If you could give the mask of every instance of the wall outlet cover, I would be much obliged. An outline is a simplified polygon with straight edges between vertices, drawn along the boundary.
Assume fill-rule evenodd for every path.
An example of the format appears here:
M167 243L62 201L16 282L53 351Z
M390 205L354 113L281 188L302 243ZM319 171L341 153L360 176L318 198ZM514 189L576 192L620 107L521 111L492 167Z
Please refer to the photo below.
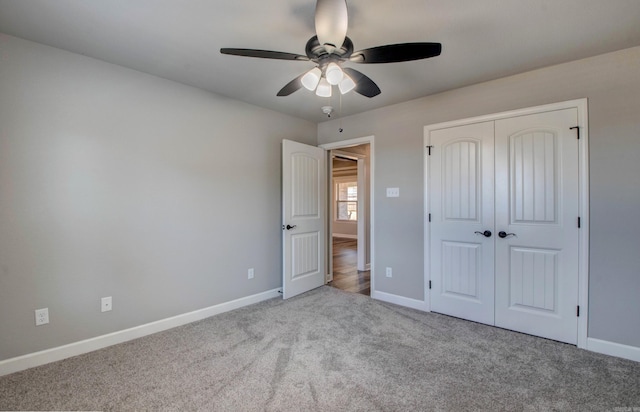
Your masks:
M112 309L112 297L103 297L101 300L101 312L111 311Z
M40 326L49 323L49 315L48 308L41 308L43 309L39 309L35 310L35 318L36 326Z

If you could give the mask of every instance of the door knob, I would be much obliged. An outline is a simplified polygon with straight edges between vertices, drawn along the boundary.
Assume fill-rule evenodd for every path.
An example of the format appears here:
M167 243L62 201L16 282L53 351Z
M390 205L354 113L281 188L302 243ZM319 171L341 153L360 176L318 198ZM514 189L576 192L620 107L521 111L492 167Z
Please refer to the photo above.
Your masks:
M294 226L287 224L285 228L288 230L290 230L296 227L298 226L296 225L292 225Z
M505 238L509 236L513 236L516 237L518 236L514 233L507 233L504 231L500 231L498 234L499 237L501 238Z
M473 232L476 234L482 235L488 238L491 237L492 233L491 231L487 230L486 230L482 232L478 231Z

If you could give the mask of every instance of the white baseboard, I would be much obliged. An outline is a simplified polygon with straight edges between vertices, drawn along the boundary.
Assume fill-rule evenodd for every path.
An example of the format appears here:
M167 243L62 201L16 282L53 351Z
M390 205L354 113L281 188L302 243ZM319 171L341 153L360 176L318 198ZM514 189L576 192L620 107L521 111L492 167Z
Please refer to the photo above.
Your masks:
M333 237L341 238L356 239L359 237L356 235L349 234L345 234L333 233L332 236Z
M23 370L79 355L180 326L236 309L280 296L280 288L271 290L169 318L77 342L13 358L0 361L0 376L6 375ZM587 338L586 350L640 362L640 348L592 338ZM429 311L426 302L419 300L383 292L372 291L371 298L423 311Z
M357 270L360 271L369 271L371 270L371 266L370 264L366 264L365 263L364 268L357 267Z
M176 327L180 326L236 309L280 296L280 288L271 290L202 309L168 318L131 328L92 338L53 348L0 361L0 376L12 373L86 353Z
M371 294L371 298L378 300L395 304L423 311L429 311L427 303L424 301L405 297L388 293L377 291L373 291Z
M608 355L622 358L638 362L640 362L640 347L631 346L593 338L587 338L587 344L584 349L595 352ZM428 305L423 301L378 291L372 291L371 298L423 311L429 311Z
M593 338L587 338L587 342L586 349L595 352L627 359L638 362L640 362L640 347L636 347Z

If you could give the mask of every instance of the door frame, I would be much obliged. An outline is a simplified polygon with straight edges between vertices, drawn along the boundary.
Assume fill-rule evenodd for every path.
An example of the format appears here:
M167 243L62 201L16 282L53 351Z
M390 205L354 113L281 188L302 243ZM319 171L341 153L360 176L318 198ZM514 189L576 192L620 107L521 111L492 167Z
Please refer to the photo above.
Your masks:
M365 239L365 230L367 218L367 211L363 206L369 189L365 184L365 180L366 160L367 156L360 154L343 151L339 149L329 150L330 156L328 163L329 176L330 180L336 179L333 174L332 160L337 157L355 161L357 166L356 171L358 189L357 205L358 203L358 219L356 224L357 228L356 239ZM366 267L366 245L362 246L362 242L357 242L357 270L361 271L368 270ZM328 219L336 219L333 215L335 204L335 190L330 190L329 193L329 211L332 215ZM331 264L328 268L329 274L329 280L333 279L332 268ZM330 229L328 234L334 235ZM335 183L332 181L333 188L335 189ZM330 220L329 227L331 227L332 220Z
M424 294L427 310L431 312L431 305L429 293L430 267L430 235L429 212L430 191L429 178L429 155L430 135L431 131L475 123L500 120L507 118L572 108L577 108L579 130L578 153L579 193L578 197L579 207L578 214L581 219L581 227L579 232L578 261L578 304L580 308L580 314L578 318L577 347L587 349L588 308L589 250L589 193L588 136L588 102L586 98L572 100L474 117L428 125L424 127L424 166L423 170L424 182L424 279L425 289Z
M374 135L362 137L318 145L318 147L323 148L329 153L333 150L345 148L365 144L369 144L369 155L368 159L369 167L369 185L366 189L369 195L369 215L370 269L371 273L370 280L370 296L373 296L375 289L375 282L374 247L375 243L374 228L374 166L375 164ZM331 222L328 218L327 223L327 273L327 281L332 280L332 266L333 262L332 253L332 233L330 229ZM360 170L363 166L361 158L358 161L358 172L359 180L361 175ZM327 204L328 214L330 216L333 204ZM364 229L364 225L358 224L358 236L360 236L360 231ZM331 165L329 164L327 168L331 174ZM333 191L333 188L328 189Z

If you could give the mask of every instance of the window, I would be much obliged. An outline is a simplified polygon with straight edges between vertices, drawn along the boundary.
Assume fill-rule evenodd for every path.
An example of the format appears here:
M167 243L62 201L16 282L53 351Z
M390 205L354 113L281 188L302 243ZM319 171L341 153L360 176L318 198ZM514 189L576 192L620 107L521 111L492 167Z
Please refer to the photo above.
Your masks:
M357 221L357 181L350 180L348 181L344 180L336 181L336 194L335 198L337 203L336 206L336 220L347 221Z

